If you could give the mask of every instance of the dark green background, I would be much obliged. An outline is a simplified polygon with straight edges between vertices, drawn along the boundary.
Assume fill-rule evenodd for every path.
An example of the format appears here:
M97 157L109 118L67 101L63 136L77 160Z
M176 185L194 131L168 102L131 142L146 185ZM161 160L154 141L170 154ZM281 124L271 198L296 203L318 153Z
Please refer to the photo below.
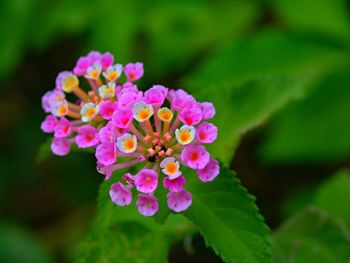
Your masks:
M213 100L217 107L217 123L220 128L220 138L211 151L236 170L244 186L257 197L257 203L269 226L274 229L286 218L302 207L312 194L316 185L340 169L348 167L350 160L350 4L345 0L203 1L137 1L59 0L55 1L33 0L2 0L0 4L0 128L1 138L0 175L0 262L70 262L74 257L79 243L85 236L95 212L97 190L102 178L95 170L95 158L91 155L75 152L63 158L57 157L43 158L46 152L40 147L50 137L40 131L40 124L45 115L41 108L41 97L45 91L53 88L57 73L73 67L77 58L91 50L111 51L119 63L144 61L145 75L139 85L144 89L154 84L162 84L174 88L184 88L204 100ZM221 262L209 248L205 248L200 236L196 235L174 245L169 254L169 262Z

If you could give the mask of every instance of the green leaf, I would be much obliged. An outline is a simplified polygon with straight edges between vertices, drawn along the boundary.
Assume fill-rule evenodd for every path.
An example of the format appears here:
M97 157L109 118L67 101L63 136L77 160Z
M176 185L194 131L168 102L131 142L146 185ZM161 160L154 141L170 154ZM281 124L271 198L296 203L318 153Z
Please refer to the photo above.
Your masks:
M298 214L289 220L273 234L273 258L275 263L283 263L287 262L300 263L308 262L329 263L337 262L342 263L349 262L350 258L350 232L346 229L330 216L314 207L309 207Z
M36 237L21 227L5 222L0 222L0 258L2 263L29 263L27 262L44 263L53 262L47 250Z
M347 169L339 172L333 176L328 180L321 185L315 195L314 202L316 206L322 209L334 217L345 222L350 230L350 205L349 207L350 199L350 173Z
M225 163L229 163L242 135L248 131L265 122L270 116L288 103L291 99L297 99L302 96L303 92L299 84L289 79L281 78L268 77L252 80L247 82L243 85L238 86L226 85L216 85L216 88L221 91L208 95L207 100L213 101L216 107L217 114L213 121L218 126L219 130L218 140L213 144L208 146L210 153L214 156L225 161Z
M81 252L81 257L75 262L115 262L113 261L122 262L149 262L162 263L167 261L167 256L168 244L162 235L150 230L142 224L128 222L130 223L121 223L111 226L108 231L91 239L91 240L83 245Z
M348 159L350 155L350 142L349 138L350 130L350 122L345 120L350 120L350 94L349 90L350 74L349 76L350 65L341 70L323 77L319 83L313 86L309 95L302 101L295 103L276 116L276 118L272 121L268 136L260 150L260 156L265 162L272 163L306 163L304 162L325 163L335 162Z
M221 167L220 175L212 182L205 184L198 179L195 172L187 170L185 173L188 182L186 187L192 194L193 201L191 207L183 214L196 225L206 241L223 260L229 262L251 263L255 262L258 263L270 262L270 252L269 231L254 202L255 200L241 185L235 174L227 168Z
M348 4L346 0L274 0L274 5L277 11L276 13L285 24L290 28L305 32L310 32L327 34L332 36L349 38L350 22L348 8Z
M213 155L227 162L230 160L242 134L267 120L273 113L282 108L290 101L302 97L309 85L334 66L334 63L341 64L343 52L343 48L310 38L301 38L297 36L285 34L273 31L265 31L250 39L243 40L229 47L222 50L208 59L198 71L190 75L185 82L184 86L190 90L201 101L213 101L217 110L217 117L213 120L219 127L219 137L211 151Z

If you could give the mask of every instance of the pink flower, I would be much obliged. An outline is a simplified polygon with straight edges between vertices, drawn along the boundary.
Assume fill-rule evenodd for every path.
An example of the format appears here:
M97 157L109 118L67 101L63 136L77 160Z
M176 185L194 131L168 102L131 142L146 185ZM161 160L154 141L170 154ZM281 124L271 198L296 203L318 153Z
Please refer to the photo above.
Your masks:
M47 115L44 121L42 122L41 127L42 131L47 132L45 133L50 133L54 132L55 126L56 126L58 122L57 118L53 115Z
M112 117L114 112L117 108L117 102L115 102L108 100L104 100L106 101L102 101L100 104L99 112L102 117L107 120L110 120Z
M167 195L167 201L168 207L172 210L176 212L181 212L187 209L192 203L192 194L184 189L181 190L177 192L169 192Z
M186 180L184 176L180 176L176 178L171 180L167 177L165 177L163 182L164 188L168 189L172 192L177 192L181 190L186 183Z
M214 159L211 159L206 166L202 169L197 170L197 174L199 178L202 182L208 182L212 181L218 176L220 168L218 161Z
M66 137L70 135L72 130L72 126L69 120L68 120L64 117L62 117L55 126L54 131L54 137L61 138L62 138Z
M97 129L91 126L87 125L86 125L78 128L78 134L75 139L75 141L78 147L81 148L86 148L94 146L99 142L99 137L97 131Z
M129 184L134 185L135 177L129 173L127 173L122 176L123 180L127 182Z
M203 122L197 127L196 132L196 139L201 143L208 143L206 144L212 143L216 140L218 132L218 129L214 124L206 122Z
M90 67L91 63L89 58L85 57L80 57L77 62L76 65L73 70L73 73L77 75L78 76L83 76L87 73L87 69Z
M68 71L64 71L62 72L61 72L57 75L56 80L56 87L54 87L58 90L62 90L62 86L63 84L62 82L64 78L65 77L70 74L72 74Z
M50 106L52 111L53 106L54 107L60 105L65 102L65 95L63 91L57 89L52 91L49 98L48 99L48 103Z
M100 129L99 134L99 138L102 144L111 144L115 143L118 134L117 129L113 122L108 122L107 125Z
M100 62L102 66L103 69L107 69L109 66L113 65L114 61L114 56L109 52L107 52L103 54L102 55L100 59Z
M179 117L181 121L188 125L194 126L195 125L199 123L202 119L202 112L199 106L195 105L194 107L187 107L182 110L181 111Z
M89 58L90 64L90 65L96 62L100 62L101 58L101 53L97 51L91 51L87 56L88 60Z
M118 99L118 108L125 111L130 110L133 106L135 102L137 102L141 101L143 96L142 92L126 91L125 92L121 92L121 93Z
M159 105L159 106L163 104L165 99L167 95L168 89L163 86L159 85L154 85L153 87L148 90L144 93L144 99L146 103L151 104Z
M113 142L113 144L101 144L96 148L96 152L95 155L99 163L100 162L102 164L107 166L112 164L116 162L117 155L116 154L116 146Z
M105 180L109 180L111 177L113 173L114 169L113 165L108 165L108 166L101 164L103 163L97 162L97 170L99 173L104 175L105 176Z
M144 193L150 193L154 192L157 187L158 183L158 175L154 170L148 169L143 169L136 175L135 180L135 185L138 191Z
M49 113L51 111L50 98L52 94L52 91L48 91L43 95L42 100L42 107L46 113Z
M206 102L201 102L203 103L199 103L199 105L202 111L203 119L204 120L210 119L214 117L216 113L215 108L213 104L214 103Z
M183 150L181 154L181 160L184 161L187 166L193 169L203 169L207 164L209 162L210 156L209 154L203 146L199 145L187 145Z
M109 194L111 198L111 199L116 205L121 206L125 206L130 205L132 198L132 194L130 190L130 186L123 185L123 184L119 182L112 184Z
M129 81L134 81L138 80L142 77L144 73L143 64L138 62L139 63L129 63L125 66L124 71Z
M117 90L116 92L118 97L119 97L125 92L129 92L138 93L139 91L136 85L131 82L127 82L122 85L123 86L119 85L117 86Z
M51 144L51 149L54 154L59 156L63 156L68 154L71 148L71 144L72 144L71 140L64 138L60 138L54 137Z
M151 195L139 194L138 196L138 200L136 201L136 205L138 209L139 213L140 213L145 216L152 216L157 212L159 208L157 199L153 196Z
M172 90L168 92L168 98L171 103L172 107L176 110L181 110L185 108L186 107L191 107L196 105L196 101L193 96L190 95L185 91L181 89L177 90Z
M131 123L133 119L133 116L131 111L129 110L126 111L117 109L115 112L112 119L113 122L118 128L127 129Z

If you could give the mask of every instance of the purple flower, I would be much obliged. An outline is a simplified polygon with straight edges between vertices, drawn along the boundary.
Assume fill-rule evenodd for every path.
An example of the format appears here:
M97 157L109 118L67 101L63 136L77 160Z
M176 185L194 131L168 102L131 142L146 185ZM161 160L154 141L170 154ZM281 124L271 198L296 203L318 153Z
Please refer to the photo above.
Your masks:
M201 143L209 144L214 142L216 140L218 132L218 129L214 124L206 122L202 122L197 128L196 131L196 139Z
M181 212L187 210L188 208L192 203L192 194L184 189L181 190L176 192L169 192L167 195L167 201L168 207L172 210L176 212Z
M42 131L46 133L50 133L54 132L54 130L58 122L57 118L53 115L47 115L44 121L42 122L41 127Z
M170 179L167 177L165 177L163 182L164 186L164 188L168 189L172 192L177 192L181 190L186 183L186 180L184 176L180 176L174 179Z
M52 152L56 155L61 156L67 155L70 151L72 142L68 139L64 138L60 138L54 137L52 142L51 147Z
M143 64L138 62L136 63L129 63L125 66L124 71L129 81L134 81L138 80L142 77L144 73Z
M132 194L130 190L130 186L123 185L123 184L119 182L117 183L112 184L109 194L113 203L114 203L119 206L125 206L130 205L130 204L132 200Z
M154 196L150 195L143 194L139 194L138 196L138 200L136 201L136 205L138 209L139 213L140 213L145 216L152 216L157 212L159 208L157 199Z
M54 129L54 136L58 138L63 138L69 136L72 130L72 126L69 120L68 120L64 117L62 117L55 126Z
M212 181L218 176L220 167L219 168L219 164L217 160L211 159L205 167L197 170L197 174L199 178L202 182L208 182Z
M96 148L96 152L95 154L97 161L104 165L110 165L116 162L117 155L116 152L116 146L113 142L113 144L101 144Z
M158 183L158 175L154 170L148 169L143 169L136 175L135 180L135 184L138 191L144 193L150 193L154 192L157 187Z
M75 139L75 141L78 147L81 148L86 148L94 146L98 143L99 143L99 138L98 133L96 128L88 125L86 125L78 128L78 134Z
M202 169L208 164L210 157L209 153L206 151L205 147L204 147L200 145L190 145L185 147L181 154L181 160L189 167L193 169Z

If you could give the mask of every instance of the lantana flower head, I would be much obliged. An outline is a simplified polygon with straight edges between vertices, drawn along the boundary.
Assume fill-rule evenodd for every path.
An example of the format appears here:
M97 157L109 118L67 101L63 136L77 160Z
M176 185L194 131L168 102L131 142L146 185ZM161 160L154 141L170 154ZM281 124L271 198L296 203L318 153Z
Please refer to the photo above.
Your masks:
M74 143L80 148L94 148L97 164L97 170L104 175L106 180L115 180L110 189L111 201L120 206L130 205L134 198L138 211L145 216L154 216L159 210L157 191L159 187L164 187L168 192L166 196L168 207L175 212L182 212L192 205L192 195L186 188L187 168L195 170L199 180L205 183L212 181L219 173L219 163L211 157L205 146L214 142L218 134L217 126L207 121L215 116L215 106L209 102L199 102L191 95L182 89L174 90L157 84L143 92L134 83L144 75L143 63L115 64L113 54L93 51L79 59L72 71L63 71L57 76L55 89L43 95L42 104L44 111L48 114L40 127L44 132L54 134L51 149L55 155L66 155ZM113 172L132 167L138 168L135 174L123 174L118 178L113 178ZM76 101L67 101L66 93L73 93L76 97ZM90 86L89 90L81 88L84 80Z

